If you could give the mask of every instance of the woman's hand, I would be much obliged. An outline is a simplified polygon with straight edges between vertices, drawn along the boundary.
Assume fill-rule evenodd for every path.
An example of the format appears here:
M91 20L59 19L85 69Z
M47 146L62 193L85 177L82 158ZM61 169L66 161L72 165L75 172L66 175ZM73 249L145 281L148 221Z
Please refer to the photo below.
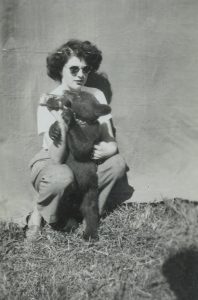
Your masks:
M116 153L117 151L117 143L112 141L113 142L105 142L103 141L96 145L94 145L93 155L92 158L93 160L97 160L106 158L110 157Z

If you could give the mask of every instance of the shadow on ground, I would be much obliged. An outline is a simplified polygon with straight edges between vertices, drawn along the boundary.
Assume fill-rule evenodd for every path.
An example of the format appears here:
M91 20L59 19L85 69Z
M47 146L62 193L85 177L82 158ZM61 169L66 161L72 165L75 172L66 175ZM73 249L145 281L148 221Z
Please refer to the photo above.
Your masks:
M178 300L198 300L198 248L191 248L189 249L184 249L172 256L167 259L164 264L162 270L163 274L166 278L172 291L174 292Z

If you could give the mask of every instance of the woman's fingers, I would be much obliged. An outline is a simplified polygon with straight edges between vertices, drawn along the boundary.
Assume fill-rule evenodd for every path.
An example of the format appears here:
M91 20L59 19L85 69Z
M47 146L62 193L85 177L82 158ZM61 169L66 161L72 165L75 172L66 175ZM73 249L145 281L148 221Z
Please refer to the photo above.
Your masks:
M94 145L93 149L94 147L94 150L98 150L99 146L98 148L98 145Z
M94 146L94 150L101 151L102 149L101 145L99 144L95 145Z
M94 145L93 158L93 159L97 159L95 160L102 158L103 156L103 149L101 145L101 142L100 144Z
M102 152L97 150L94 150L93 155L93 159L98 159L102 158Z

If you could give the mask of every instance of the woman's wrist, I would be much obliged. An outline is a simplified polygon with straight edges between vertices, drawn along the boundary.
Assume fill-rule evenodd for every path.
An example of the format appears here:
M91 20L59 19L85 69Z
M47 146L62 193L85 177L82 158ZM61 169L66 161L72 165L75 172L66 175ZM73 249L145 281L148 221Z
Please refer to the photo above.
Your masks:
M67 125L61 115L58 119L59 127L60 125L61 131L62 133L66 133L68 129L68 125Z
M117 153L118 149L117 143L112 141L112 142L107 143L109 144L109 156L107 157L110 157Z
M115 141L107 142L103 141L98 144L94 146L93 157L95 160L108 158L112 156L117 153L118 147L117 148L117 143Z

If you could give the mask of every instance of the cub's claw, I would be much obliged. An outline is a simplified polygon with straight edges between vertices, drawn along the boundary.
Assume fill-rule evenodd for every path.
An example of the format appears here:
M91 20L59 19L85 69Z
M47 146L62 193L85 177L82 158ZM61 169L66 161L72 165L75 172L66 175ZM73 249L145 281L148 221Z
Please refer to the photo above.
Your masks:
M83 239L87 241L91 240L95 240L95 241L99 240L98 232L96 231L91 231L85 230L85 232L83 232Z

